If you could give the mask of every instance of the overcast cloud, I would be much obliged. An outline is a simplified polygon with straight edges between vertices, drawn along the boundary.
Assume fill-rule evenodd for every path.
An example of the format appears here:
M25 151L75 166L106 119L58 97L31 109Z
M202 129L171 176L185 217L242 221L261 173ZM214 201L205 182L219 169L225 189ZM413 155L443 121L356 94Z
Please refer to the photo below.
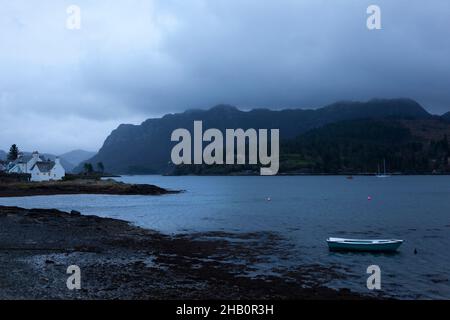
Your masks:
M147 118L191 108L206 108L221 103L233 104L243 108L266 107L277 109L291 107L313 108L340 100L365 100L375 97L412 97L434 113L450 111L450 0L370 0L125 0L41 0L35 3L28 0L0 1L0 149L6 149L15 142L23 149L59 153L78 148L97 150L111 130L121 123L139 123ZM369 31L366 26L366 9L371 4L380 5L382 12L382 30ZM66 30L67 8L71 3L81 7L81 30Z

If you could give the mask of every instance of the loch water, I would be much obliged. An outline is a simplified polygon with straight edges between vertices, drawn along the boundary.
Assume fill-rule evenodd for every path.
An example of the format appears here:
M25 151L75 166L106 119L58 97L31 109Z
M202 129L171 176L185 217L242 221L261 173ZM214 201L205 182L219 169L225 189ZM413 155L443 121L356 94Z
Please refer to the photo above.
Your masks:
M140 196L74 195L46 196L15 198L0 198L0 205L12 205L30 208L54 208L67 211L77 210L83 213L122 219L143 227L169 234L197 232L220 231L237 233L252 232L269 232L279 234L289 251L289 259L281 261L274 259L273 264L334 266L346 274L346 278L329 282L330 287L347 288L366 294L367 266L378 265L382 271L382 292L387 295L404 299L424 298L429 299L450 299L450 176L395 176L383 179L366 176L358 176L351 180L341 176L287 176L265 177L249 176L227 177L207 177L187 176L177 177L155 176L122 176L119 180L131 183L148 183L175 190L187 190L183 193L156 197ZM325 240L329 237L402 239L406 241L397 254L338 253L329 252Z

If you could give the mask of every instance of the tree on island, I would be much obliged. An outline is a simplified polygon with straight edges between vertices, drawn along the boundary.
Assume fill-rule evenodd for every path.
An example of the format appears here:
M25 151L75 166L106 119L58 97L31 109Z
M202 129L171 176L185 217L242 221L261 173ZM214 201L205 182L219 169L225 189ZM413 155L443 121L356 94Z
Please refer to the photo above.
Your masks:
M98 172L103 173L104 173L104 164L102 162L98 162L97 165Z
M9 161L13 161L17 160L17 159L19 155L19 150L16 144L13 144L10 148L7 158Z
M92 173L94 171L93 168L92 164L88 163L85 163L83 167L84 167L84 172L88 174Z

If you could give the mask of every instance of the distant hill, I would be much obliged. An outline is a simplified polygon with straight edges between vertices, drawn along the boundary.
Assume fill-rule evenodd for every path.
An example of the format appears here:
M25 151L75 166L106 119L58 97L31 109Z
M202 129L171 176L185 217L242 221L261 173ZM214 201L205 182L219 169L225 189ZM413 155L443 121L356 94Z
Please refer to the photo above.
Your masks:
M0 151L0 160L6 160L7 156L7 153L5 151L1 150Z
M440 173L450 173L450 149L449 145L450 125L444 119L362 119L336 122L310 130L293 139L283 140L280 149L280 174L375 174L386 160L388 172L409 174ZM216 175L248 173L259 174L259 166L232 166L184 165L175 167L170 174L179 175L193 174L202 175Z
M75 167L84 161L92 157L97 153L83 150L74 150L60 155L59 158L63 159L69 163L74 167Z
M445 120L450 122L450 112L445 113L444 115L440 116Z
M441 119L413 120L399 120L385 119L383 120L358 120L346 121L330 124L320 128L314 129L292 140L285 141L282 147L281 166L281 172L326 173L375 173L382 162L386 160L389 172L400 172L409 174L436 173L450 173L450 149L449 145L450 125Z
M373 119L372 120L388 119L393 120L431 120L435 118L416 102L409 99L395 99L389 100L376 99L366 102L340 102L315 110L292 109L277 111L273 111L266 109L256 109L248 112L240 111L236 107L224 105L217 106L209 110L190 110L183 113L170 114L160 118L147 120L140 125L121 125L111 133L98 153L87 161L91 163L104 162L105 170L112 173L125 174L161 173L169 171L170 151L174 144L170 140L171 132L178 128L186 128L192 132L194 120L203 120L204 130L211 128L217 128L223 131L227 128L255 128L280 129L281 140L285 141L293 139L311 130L323 127L329 124L345 121ZM81 165L75 170L81 170Z

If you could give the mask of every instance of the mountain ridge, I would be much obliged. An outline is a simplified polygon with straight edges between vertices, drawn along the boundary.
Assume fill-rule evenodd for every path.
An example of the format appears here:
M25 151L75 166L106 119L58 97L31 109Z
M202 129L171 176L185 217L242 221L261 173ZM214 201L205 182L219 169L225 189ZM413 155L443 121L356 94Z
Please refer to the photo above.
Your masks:
M207 110L192 109L182 113L167 114L160 118L153 118L145 120L139 125L132 125L122 124L112 131L97 154L86 162L92 163L103 162L107 171L112 173L123 174L163 173L167 170L170 159L170 151L174 144L170 140L171 133L178 128L185 128L192 132L193 121L202 120L204 129L217 128L222 131L228 128L240 128L244 129L255 128L280 129L281 140L292 139L310 130L332 123L343 121L362 119L381 119L430 120L436 117L427 112L422 106L413 100L401 98L402 99L373 99L366 102L339 102L317 109L289 109L273 111L268 109L255 109L248 111L242 111L231 105L219 105ZM81 171L83 165L79 165L76 170Z
M59 155L60 158L65 159L68 163L72 164L74 168L84 161L92 157L97 153L80 149L76 149Z

